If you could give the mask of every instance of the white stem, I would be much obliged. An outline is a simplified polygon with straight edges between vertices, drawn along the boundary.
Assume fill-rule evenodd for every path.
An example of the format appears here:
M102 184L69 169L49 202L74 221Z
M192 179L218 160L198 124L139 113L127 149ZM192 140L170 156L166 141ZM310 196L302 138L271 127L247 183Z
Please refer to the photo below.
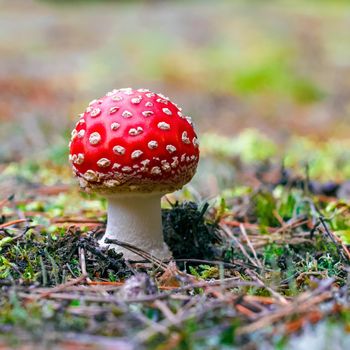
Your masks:
M168 247L164 242L162 230L161 208L160 204L161 194L146 194L134 195L113 196L108 198L108 215L106 232L100 242L100 246L107 246L104 242L105 238L116 239L136 246L161 259L166 259L171 257ZM132 260L141 260L142 258L128 250L117 245L107 244L112 248L119 252L123 252L125 258Z

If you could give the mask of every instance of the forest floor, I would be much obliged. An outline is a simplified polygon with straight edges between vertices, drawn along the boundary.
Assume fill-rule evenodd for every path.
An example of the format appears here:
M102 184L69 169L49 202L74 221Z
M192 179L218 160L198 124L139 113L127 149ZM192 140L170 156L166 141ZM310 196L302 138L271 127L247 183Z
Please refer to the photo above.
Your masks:
M27 349L30 343L36 348L65 349L230 349L234 346L241 349L278 349L333 348L344 349L350 345L349 300L350 232L349 181L319 181L311 177L307 167L302 175L271 160L269 153L262 157L259 152L266 139L247 142L246 147L251 153L247 160L207 152L203 144L203 165L210 167L211 157L227 169L231 166L236 169L231 185L214 198L204 199L191 185L181 192L167 195L163 203L163 223L165 239L173 253L174 261L160 261L134 246L141 259L137 262L128 262L113 251L101 250L96 240L106 227L105 200L95 197L87 197L78 192L66 165L42 161L14 163L4 166L0 179L1 193L9 192L0 202L1 217L0 228L0 324L2 347L12 346ZM335 160L334 155L331 160L323 158L326 165ZM342 159L336 159L341 171Z

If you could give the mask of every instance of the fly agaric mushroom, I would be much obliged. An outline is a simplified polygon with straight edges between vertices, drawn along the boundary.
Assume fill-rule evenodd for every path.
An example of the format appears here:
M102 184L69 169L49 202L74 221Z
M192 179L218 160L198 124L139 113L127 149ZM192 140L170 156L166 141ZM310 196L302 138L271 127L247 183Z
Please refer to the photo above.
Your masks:
M162 259L172 257L163 239L162 229L160 199L166 193L180 189L192 178L196 170L199 158L199 151L197 137L190 118L184 115L179 107L164 96L145 89L134 90L130 88L109 91L106 96L91 102L84 113L82 113L72 133L69 156L73 171L79 180L80 186L85 192L94 192L104 195L108 201L108 217L106 231L99 244L105 246L105 238L114 239L135 245ZM127 259L136 259L136 255L116 245L109 246L123 252Z

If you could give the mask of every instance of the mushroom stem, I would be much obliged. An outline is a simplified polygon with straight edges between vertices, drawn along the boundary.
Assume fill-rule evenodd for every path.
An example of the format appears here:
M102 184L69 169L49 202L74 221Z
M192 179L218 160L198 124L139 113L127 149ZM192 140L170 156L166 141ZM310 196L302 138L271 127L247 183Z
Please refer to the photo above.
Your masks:
M163 259L171 258L171 254L163 238L162 228L161 207L160 202L162 194L156 194L142 194L118 195L108 197L108 216L106 232L100 241L100 245L103 246L109 245L104 242L106 238L119 240L126 243L129 243L144 250L158 258ZM142 260L139 256L126 249L114 244L110 244L109 247L114 249L119 252L123 252L125 258L131 260Z

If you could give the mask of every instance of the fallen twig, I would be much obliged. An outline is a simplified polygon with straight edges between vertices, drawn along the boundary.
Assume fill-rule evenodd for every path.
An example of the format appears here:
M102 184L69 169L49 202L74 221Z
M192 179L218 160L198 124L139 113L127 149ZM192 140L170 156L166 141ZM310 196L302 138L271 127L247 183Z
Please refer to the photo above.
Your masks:
M340 253L343 257L344 259L350 261L350 253L348 249L341 239L337 236L330 230L329 229L323 217L321 216L320 215L319 219L325 231L328 236L332 241L335 245ZM342 250L339 249L339 245L341 246Z
M21 223L28 222L31 220L29 219L16 219L18 220L13 220L6 223L0 225L0 229L1 229L11 226Z

